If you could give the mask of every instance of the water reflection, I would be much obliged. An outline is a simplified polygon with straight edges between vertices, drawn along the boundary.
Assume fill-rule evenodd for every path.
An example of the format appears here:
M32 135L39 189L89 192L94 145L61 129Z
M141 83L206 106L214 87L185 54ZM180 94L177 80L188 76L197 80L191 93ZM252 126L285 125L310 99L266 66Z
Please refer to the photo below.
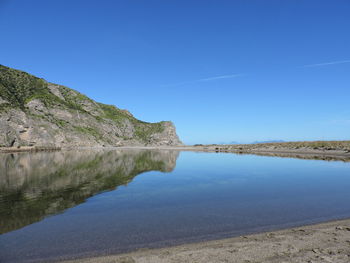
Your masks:
M1 176L1 226L5 234L0 235L0 262L56 262L60 260L94 256L111 253L119 253L144 248L153 248L192 242L229 237L350 217L350 162L331 162L285 158L275 158L252 155L238 155L232 154L183 152L178 156L178 152L166 151L102 151L92 152L87 150L78 152L66 152L8 155L1 155L1 172L6 171ZM61 212L69 207L73 207L60 214L42 220L45 216ZM127 186L93 196L98 192L114 189L119 185ZM137 174L151 170L158 170L136 177ZM170 172L163 175L157 171Z
M174 169L178 155L178 151L134 150L80 150L82 151L42 152L36 153L4 154L0 155L0 234L18 229L41 220L46 216L59 213L68 208L73 207L83 202L88 198L100 192L112 190L121 185L125 185L132 181L134 177L144 172L154 170L164 172L170 172Z

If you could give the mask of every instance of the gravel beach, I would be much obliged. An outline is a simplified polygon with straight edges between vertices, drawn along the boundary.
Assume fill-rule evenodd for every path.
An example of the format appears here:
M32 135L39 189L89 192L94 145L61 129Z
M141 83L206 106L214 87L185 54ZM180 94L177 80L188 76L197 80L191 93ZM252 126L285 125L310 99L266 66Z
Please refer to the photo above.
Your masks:
M212 262L259 263L280 263L284 262L307 263L327 262L338 263L345 263L350 262L350 219L345 220L336 221L283 230L212 241L196 243L158 249L144 249L125 254L80 259L66 262L73 263L83 262L90 263L158 263L162 262L166 263L201 262L205 263Z

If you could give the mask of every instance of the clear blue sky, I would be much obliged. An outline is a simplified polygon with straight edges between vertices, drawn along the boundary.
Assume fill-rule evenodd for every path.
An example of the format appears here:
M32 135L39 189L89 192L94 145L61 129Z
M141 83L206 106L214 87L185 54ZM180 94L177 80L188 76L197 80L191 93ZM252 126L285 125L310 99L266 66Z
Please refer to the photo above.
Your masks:
M350 0L310 0L306 1L288 0L237 0L233 1L179 0L160 1L106 0L61 0L57 1L39 0L0 0L0 63L29 72L50 81L71 87L100 102L111 104L130 110L137 118L151 122L170 120L174 122L181 138L185 143L216 143L236 141L243 142L278 139L287 140L350 139Z

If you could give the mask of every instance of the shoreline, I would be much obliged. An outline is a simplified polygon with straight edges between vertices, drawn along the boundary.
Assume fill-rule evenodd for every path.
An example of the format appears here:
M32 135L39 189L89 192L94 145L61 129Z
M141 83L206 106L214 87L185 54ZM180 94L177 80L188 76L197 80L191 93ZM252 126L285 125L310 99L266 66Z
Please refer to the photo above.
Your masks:
M311 155L336 156L343 157L350 157L350 152L345 151L341 150L323 150L301 149L298 150L294 149L269 149L265 148L247 149L242 149L226 147L226 145L216 145L214 146L131 146L109 147L105 147L106 149L110 148L123 149L154 149L177 150L189 151L208 152L232 153L245 154L288 154Z
M1 147L0 149L0 153L12 153L29 152L33 152L48 151L46 152L55 151L59 151L63 149L60 147L43 147L33 146L35 147L29 146L23 146L21 147Z
M199 242L161 248L149 249L142 249L127 253L84 258L64 261L66 263L78 263L82 262L93 263L105 263L109 262L122 263L145 263L170 262L175 263L186 262L190 263L195 262L200 263L213 262L231 262L240 263L257 262L261 263L300 262L310 262L314 263L323 262L345 263L350 261L350 219L339 220L280 230L247 235L210 241Z
M97 146L87 147L24 147L17 148L13 147L0 147L0 153L13 153L34 152L45 151L49 152L51 151L78 150L101 149L109 150L114 149L123 149L158 150L168 150L187 151L200 152L223 153L245 154L249 154L262 156L279 157L317 160L336 161L350 162L350 152L347 150L312 149L308 148L299 149L287 148L273 148L273 146L269 148L263 147L248 148L252 145L242 145L246 147L241 147L241 145L215 145L189 146L184 145L182 146L131 146L101 147Z

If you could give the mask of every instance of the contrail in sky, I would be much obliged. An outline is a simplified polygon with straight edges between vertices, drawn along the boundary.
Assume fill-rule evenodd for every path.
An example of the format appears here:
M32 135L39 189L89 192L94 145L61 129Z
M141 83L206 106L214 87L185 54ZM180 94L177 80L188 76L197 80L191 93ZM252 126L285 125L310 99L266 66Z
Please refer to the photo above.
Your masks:
M305 65L302 67L314 67L325 66L339 64L350 63L350 60L344 60L342 61L336 61L323 63L313 64Z
M225 79L234 78L242 76L242 74L232 74L228 75L224 75L212 77L199 79L195 80L189 81L178 83L170 84L166 85L162 85L163 87L178 86L188 84L202 82L212 81L214 80Z

